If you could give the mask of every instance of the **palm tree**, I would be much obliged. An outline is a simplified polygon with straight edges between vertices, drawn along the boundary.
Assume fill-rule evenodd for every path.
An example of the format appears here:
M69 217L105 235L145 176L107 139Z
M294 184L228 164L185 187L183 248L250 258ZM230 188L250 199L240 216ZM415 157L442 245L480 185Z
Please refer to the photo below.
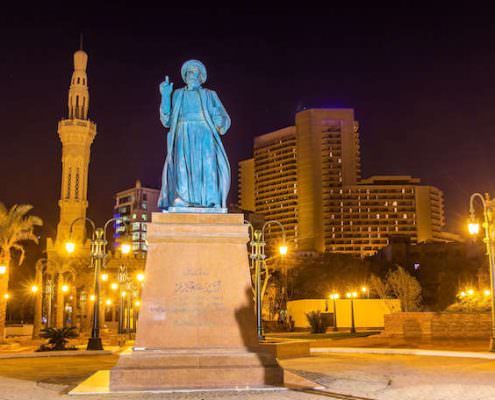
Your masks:
M25 252L22 242L31 241L38 243L38 238L34 233L34 227L42 225L42 221L39 217L27 215L33 207L27 204L21 205L14 205L11 209L7 209L4 204L0 202L0 263L6 267L4 275L0 275L0 341L4 340L7 300L5 296L8 290L10 266L11 266L11 258L14 253L19 254L18 265L22 264L24 260Z

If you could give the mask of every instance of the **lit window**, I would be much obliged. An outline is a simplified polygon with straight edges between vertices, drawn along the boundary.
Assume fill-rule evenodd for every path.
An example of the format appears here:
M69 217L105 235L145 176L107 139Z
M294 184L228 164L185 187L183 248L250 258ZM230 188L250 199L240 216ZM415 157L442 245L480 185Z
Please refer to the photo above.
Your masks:
M142 220L145 221L147 220L147 215L145 214L142 215Z
M397 206L397 201L393 201L392 205L395 207Z
M403 215L403 219L407 219L407 215L405 212Z

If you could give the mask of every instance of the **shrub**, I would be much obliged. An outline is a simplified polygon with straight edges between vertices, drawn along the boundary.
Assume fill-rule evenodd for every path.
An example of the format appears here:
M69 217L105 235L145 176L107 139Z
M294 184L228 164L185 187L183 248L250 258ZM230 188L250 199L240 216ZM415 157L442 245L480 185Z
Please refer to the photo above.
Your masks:
M287 319L283 321L284 329L288 332L293 332L295 329L295 322L293 318L289 315Z
M307 319L311 327L311 333L325 333L327 329L330 325L329 320L323 316L319 310L317 311L312 311L306 314Z
M63 350L70 350L65 346L69 341L68 339L74 338L78 337L78 333L75 331L76 327L66 327L62 328L46 328L40 331L40 337L43 338L48 339L48 344L44 345L41 345L38 351Z

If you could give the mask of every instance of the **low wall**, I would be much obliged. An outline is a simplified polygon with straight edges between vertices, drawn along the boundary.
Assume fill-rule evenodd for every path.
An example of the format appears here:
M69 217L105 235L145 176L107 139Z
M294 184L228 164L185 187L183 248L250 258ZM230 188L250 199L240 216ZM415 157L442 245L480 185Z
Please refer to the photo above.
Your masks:
M6 325L5 330L5 335L6 337L11 336L31 336L33 331L33 325L31 324L15 324L11 325Z
M487 338L491 336L491 315L488 313L445 313L423 312L401 312L385 315L385 325L383 334L389 336L401 336L407 338L423 338L427 339L446 338L466 339Z
M400 311L400 301L395 299L391 300L371 299L354 299L354 312L355 326L363 328L380 328L384 327L384 316L393 312ZM333 300L317 299L306 299L300 300L289 301L287 307L289 316L293 318L296 328L308 328L310 327L305 314L314 311L334 313ZM335 301L337 314L337 327L344 328L349 328L351 325L351 300L345 299L340 299Z

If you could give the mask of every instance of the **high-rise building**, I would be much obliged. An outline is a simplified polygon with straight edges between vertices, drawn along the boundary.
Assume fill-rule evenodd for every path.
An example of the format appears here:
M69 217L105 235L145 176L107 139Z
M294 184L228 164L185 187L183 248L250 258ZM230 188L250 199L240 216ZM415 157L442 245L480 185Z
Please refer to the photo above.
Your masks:
M328 208L332 207L334 200L330 189L355 184L360 180L360 155L358 129L358 124L354 119L354 111L350 109L309 109L296 114L297 160L298 204L298 221L299 237L298 244L301 249L309 249L319 251L325 251L325 228L329 217Z
M115 240L117 247L121 241L130 241L133 253L138 256L144 256L147 251L147 222L151 222L151 213L160 211L157 205L160 191L157 189L142 187L141 183L138 179L134 187L117 193L115 197L114 216L117 220L115 226Z
M254 138L254 175L255 211L260 214L264 215L266 220L278 220L283 224L287 239L291 241L297 241L297 208L296 146L295 127L290 127ZM270 233L277 234L280 228L272 224Z
M239 201L246 205L254 197L254 211L264 215L266 220L276 219L282 223L289 239L298 251L329 251L363 255L371 255L387 244L389 235L406 234L415 242L452 240L453 236L441 231L444 225L443 194L438 188L421 185L419 179L403 176L378 176L361 180L360 150L358 126L353 109L309 109L296 114L296 125L256 137L254 141L254 158L239 162Z

